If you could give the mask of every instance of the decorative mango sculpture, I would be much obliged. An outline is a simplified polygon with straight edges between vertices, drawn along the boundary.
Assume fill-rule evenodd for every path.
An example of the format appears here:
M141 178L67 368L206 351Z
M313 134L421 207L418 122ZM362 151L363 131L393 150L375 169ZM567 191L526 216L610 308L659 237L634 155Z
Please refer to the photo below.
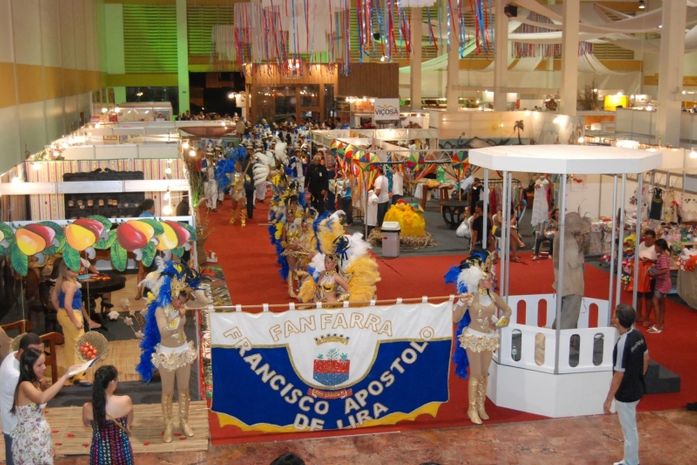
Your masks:
M65 231L66 240L69 246L79 252L93 246L97 240L97 235L92 230L77 223L72 223L66 226Z
M117 240L120 246L126 250L131 252L137 249L140 249L146 246L149 240L145 234L138 229L129 221L118 226L117 231Z
M157 250L162 251L171 250L177 248L179 245L179 240L178 236L173 227L166 222L162 222L162 224L164 231L163 233L157 236L158 242L157 246Z
M167 224L173 229L177 236L178 240L178 245L182 246L190 240L191 236L190 232L182 225L180 223L173 221L164 221L163 224Z
M75 219L74 223L92 231L96 238L100 238L102 235L105 229L104 225L100 222L96 220L87 218L80 218L76 220Z
M28 224L25 228L39 235L43 238L46 243L47 247L51 245L56 237L56 233L54 229L45 225L39 224Z
M154 236L154 228L149 224L143 221L137 220L131 220L126 223L131 226L140 232L145 236L148 241Z
M15 234L17 246L24 255L31 256L43 251L47 247L47 243L42 236L24 227L17 229Z

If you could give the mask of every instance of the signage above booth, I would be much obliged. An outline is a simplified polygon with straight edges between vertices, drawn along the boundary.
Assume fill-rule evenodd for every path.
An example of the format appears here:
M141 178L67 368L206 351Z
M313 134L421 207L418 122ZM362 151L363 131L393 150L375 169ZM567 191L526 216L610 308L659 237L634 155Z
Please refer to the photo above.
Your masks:
M381 98L375 99L374 106L374 121L384 121L399 120L400 116L400 107L398 98Z

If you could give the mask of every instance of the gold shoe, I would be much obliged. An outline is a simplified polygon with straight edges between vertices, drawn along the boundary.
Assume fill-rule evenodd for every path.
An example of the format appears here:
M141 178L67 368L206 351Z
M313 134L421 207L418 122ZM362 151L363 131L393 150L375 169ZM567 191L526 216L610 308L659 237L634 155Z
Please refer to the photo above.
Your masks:
M230 217L229 224L234 225L235 221L235 217L233 216L231 219Z
M164 422L163 442L167 443L171 443L173 439L172 430L173 430L172 411L172 396L170 395L163 394L161 404L162 402L162 410Z
M489 417L485 409L486 394L488 378L485 377L480 379L478 386L478 397L477 395L478 404L477 408L478 414L481 420L489 420Z
M183 433L188 437L193 437L194 433L188 423L190 400L190 395L186 392L179 392L179 407L180 425Z
M470 376L470 379L468 385L468 409L467 413L469 418L472 423L480 425L483 423L479 416L478 411L478 388L479 382L478 378Z

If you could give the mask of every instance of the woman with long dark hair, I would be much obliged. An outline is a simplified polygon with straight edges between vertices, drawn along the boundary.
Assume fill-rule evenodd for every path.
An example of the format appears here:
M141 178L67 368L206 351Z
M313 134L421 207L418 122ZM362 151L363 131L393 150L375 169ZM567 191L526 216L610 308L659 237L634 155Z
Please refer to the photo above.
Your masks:
M84 403L82 415L85 426L91 426L93 431L90 453L90 465L133 465L133 453L129 438L130 429L133 419L133 404L131 398L126 395L120 396L114 394L118 384L118 371L113 365L106 365L99 368L95 374L92 393L92 402Z
M11 434L12 438L12 452L14 463L21 464L48 465L53 464L53 446L51 438L51 428L44 416L43 405L56 396L69 376L69 372L78 366L70 367L59 380L47 389L42 391L40 385L46 369L45 360L45 355L41 352L29 348L23 352L20 358L20 374L11 411L17 417L17 425Z

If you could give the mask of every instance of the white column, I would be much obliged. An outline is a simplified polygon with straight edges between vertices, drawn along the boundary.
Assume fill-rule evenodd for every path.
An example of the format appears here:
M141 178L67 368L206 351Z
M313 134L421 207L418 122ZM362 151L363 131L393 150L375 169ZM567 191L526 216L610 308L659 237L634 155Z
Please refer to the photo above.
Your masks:
M686 0L672 0L668 2L663 2L663 14L659 60L658 102L656 118L656 136L660 144L678 146L680 142L680 120L681 102L679 98L683 82L684 40L686 21Z
M504 8L508 1L506 0L495 0L495 23L494 27L495 55L494 78L494 111L506 111L506 91L502 88L505 87L508 62L508 18L504 12Z
M422 59L422 10L419 6L411 9L411 19L410 23L411 31L410 39L411 45L411 55L410 60L411 66L410 85L411 110L418 110L422 107L421 103L422 91L421 87L422 79L421 67Z
M459 68L459 33L458 20L456 17L451 19L450 45L448 51L447 81L446 94L448 112L455 112L459 110L458 95L456 88L458 84Z
M177 38L177 73L179 104L178 113L180 114L190 110L189 79L188 56L188 33L187 10L187 0L176 0Z
M560 94L560 113L571 116L575 116L577 112L576 108L578 80L578 56L579 34L580 6L580 0L565 0L563 4L562 58Z

